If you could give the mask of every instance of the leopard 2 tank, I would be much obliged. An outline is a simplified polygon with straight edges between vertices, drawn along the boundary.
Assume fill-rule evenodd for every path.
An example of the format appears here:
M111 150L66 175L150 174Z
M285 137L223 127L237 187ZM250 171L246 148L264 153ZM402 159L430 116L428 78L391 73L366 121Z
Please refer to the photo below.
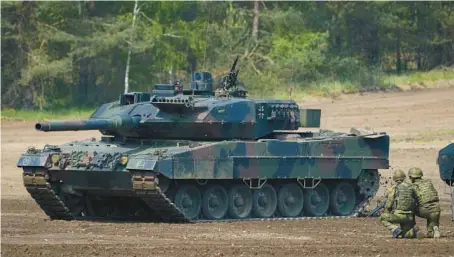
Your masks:
M389 138L387 134L354 129L347 133L319 129L321 113L320 109L302 109L294 100L248 99L246 90L238 85L236 61L217 90L213 90L213 76L207 72L195 72L189 89L182 89L180 85L164 84L156 85L151 92L137 92L121 94L119 101L103 104L86 120L40 122L35 125L36 130L47 132L56 131L97 130L103 134L100 140L93 139L71 142L60 145L45 145L43 149L29 148L18 160L17 166L22 168L24 185L30 195L51 219L138 219L156 222L192 222L324 218L345 218L358 216L379 188L379 169L389 169Z

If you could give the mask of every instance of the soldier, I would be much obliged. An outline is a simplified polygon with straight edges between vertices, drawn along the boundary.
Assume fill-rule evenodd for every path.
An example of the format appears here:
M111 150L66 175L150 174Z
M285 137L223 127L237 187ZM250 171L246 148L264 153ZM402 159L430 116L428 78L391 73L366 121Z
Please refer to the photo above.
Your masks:
M397 184L388 189L386 203L384 211L380 216L381 223L391 231L394 238L402 237L405 238L417 238L417 227L415 227L415 222L414 215L416 196L414 188L408 183L404 181L406 176L403 170L396 170L393 175L393 179Z
M179 81L176 81L175 85L174 83L175 91L177 92L181 92L183 88Z
M441 208L440 209L438 193L430 180L422 179L423 173L422 169L416 168L412 168L408 171L408 175L411 180L416 192L417 200L416 216L423 218L427 220L427 237L440 238L439 224Z

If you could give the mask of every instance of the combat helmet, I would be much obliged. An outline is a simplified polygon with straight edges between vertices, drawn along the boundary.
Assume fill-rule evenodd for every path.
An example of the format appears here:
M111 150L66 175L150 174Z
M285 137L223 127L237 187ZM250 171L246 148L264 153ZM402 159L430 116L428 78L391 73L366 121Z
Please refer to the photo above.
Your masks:
M401 181L405 180L406 176L404 171L400 169L399 169L395 171L393 175L393 181L398 182L396 181Z
M411 178L421 178L423 175L423 171L419 168L414 167L410 169L409 168L408 175Z

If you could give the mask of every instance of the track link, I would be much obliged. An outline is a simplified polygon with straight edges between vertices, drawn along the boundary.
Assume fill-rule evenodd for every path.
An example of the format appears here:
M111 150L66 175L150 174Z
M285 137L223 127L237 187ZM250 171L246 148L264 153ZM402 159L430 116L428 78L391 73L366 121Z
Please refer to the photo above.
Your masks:
M45 213L52 219L70 220L74 220L75 218L69 209L55 192L52 188L50 184L47 180L48 174L46 169L42 168L32 168L30 169L24 169L23 175L23 179L24 185L31 196Z

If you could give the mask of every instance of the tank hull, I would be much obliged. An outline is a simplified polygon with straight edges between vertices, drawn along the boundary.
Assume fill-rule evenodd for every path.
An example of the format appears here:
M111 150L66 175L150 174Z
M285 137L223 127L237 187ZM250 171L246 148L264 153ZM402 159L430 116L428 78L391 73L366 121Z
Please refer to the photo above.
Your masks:
M379 169L387 169L389 165L389 137L385 133L363 136L334 134L330 136L313 135L294 139L267 139L255 141L183 142L123 142L90 141L74 142L40 151L31 150L21 156L18 166L23 168L24 186L49 217L56 219L108 218L144 219L152 221L185 222L220 221L263 219L287 219L352 217L360 215L367 203L377 192L379 185Z

